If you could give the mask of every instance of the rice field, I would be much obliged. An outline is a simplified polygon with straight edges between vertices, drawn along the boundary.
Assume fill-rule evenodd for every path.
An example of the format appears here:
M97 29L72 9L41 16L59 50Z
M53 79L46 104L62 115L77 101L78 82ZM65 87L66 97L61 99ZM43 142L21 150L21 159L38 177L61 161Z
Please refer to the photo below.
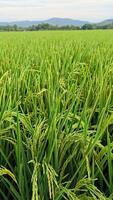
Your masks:
M105 31L56 31L0 33L0 200L97 200L113 200L113 31L107 30Z

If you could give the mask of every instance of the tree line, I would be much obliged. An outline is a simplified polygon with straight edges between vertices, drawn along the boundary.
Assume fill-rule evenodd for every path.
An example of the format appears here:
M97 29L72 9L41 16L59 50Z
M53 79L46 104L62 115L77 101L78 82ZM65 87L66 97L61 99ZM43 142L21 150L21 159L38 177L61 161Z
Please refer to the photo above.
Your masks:
M12 26L9 25L5 26L0 26L0 31L32 31L47 30L88 30L103 29L113 29L113 24L101 25L97 26L99 25L93 24L86 24L81 27L72 25L60 26L55 26L48 24L43 24L33 25L29 27L18 27L16 24Z

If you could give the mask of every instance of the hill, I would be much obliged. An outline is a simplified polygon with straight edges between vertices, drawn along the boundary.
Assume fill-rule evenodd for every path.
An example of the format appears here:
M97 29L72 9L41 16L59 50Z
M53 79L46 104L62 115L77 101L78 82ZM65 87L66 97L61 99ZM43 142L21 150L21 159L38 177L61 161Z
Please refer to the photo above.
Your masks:
M96 23L97 26L101 26L112 25L113 23L113 19L107 19L109 20L105 20L99 23Z
M88 24L90 23L87 21L76 20L67 18L51 18L51 19L44 21L47 23L51 25L64 26L68 25L81 26L87 23Z
M0 22L0 26L4 26L8 25L12 26L16 24L17 26L22 27L28 27L34 25L43 24L47 23L51 25L64 26L68 25L81 26L87 23L87 24L90 22L86 21L77 20L65 18L51 18L51 19L39 21L22 21L6 22Z
M80 28L85 25L92 26L93 29L104 27L107 28L112 28L113 26L113 19L108 19L98 23L92 23L87 21L77 20L72 19L68 18L51 18L51 19L39 21L40 20L30 21L21 21L5 22L0 22L0 26L14 26L15 24L19 27L26 28L33 26L34 24L35 26L41 24L48 24L54 26L58 26L59 28L65 26L73 26L80 27Z

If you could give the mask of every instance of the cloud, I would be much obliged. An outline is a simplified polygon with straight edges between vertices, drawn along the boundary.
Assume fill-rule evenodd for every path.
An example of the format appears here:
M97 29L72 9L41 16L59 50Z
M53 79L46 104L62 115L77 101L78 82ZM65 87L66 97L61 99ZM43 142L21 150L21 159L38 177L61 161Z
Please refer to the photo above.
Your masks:
M25 1L21 0L0 0L0 7L27 7L25 6L29 7L33 6L31 7L40 7L40 6L44 7L44 3L40 1L37 2L36 0L23 0Z
M86 6L90 7L91 6L104 6L110 4L108 5L113 5L113 0L101 0L103 1L95 0L0 0L0 6L10 7L15 6L15 7L20 6L37 6L37 8L40 4L42 6L53 7L58 6L59 8L62 4L65 7L70 5L77 6Z
M10 20L14 20L19 19L17 20L28 19L44 19L54 17L68 17L78 19L83 19L92 21L101 20L107 18L113 18L113 0L0 0L0 21L9 19Z

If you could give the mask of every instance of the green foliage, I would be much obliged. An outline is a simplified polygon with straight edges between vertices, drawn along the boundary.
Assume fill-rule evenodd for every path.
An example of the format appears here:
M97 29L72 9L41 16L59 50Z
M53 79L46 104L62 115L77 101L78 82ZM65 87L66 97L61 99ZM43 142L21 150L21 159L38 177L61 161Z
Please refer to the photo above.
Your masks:
M32 31L47 30L80 30L80 27L78 26L69 25L63 26L57 26L53 25L55 26L49 24L43 23L44 24L33 25L29 27L18 27L17 25L11 26L10 25L4 26L0 26L0 31Z
M82 26L82 29L85 30L92 30L93 29L93 25L91 24L86 24Z
M85 200L113 200L113 102L113 44L112 31L73 31L69 32L59 31L57 32L44 31L40 32L0 33L0 134L0 199L5 200L11 199L16 200Z
M100 25L96 24L86 24L81 27L72 25L58 26L52 25L44 23L44 24L33 25L29 27L18 27L17 25L11 26L7 25L9 26L0 26L0 31L35 31L50 30L85 30L100 29L113 29L113 24Z
M86 24L81 27L72 25L58 26L54 26L49 24L43 23L44 24L33 25L29 27L25 28L27 27L18 27L17 25L11 26L7 25L9 26L0 26L0 31L35 31L50 30L85 30L100 29L113 29L113 24L100 25L96 24Z

